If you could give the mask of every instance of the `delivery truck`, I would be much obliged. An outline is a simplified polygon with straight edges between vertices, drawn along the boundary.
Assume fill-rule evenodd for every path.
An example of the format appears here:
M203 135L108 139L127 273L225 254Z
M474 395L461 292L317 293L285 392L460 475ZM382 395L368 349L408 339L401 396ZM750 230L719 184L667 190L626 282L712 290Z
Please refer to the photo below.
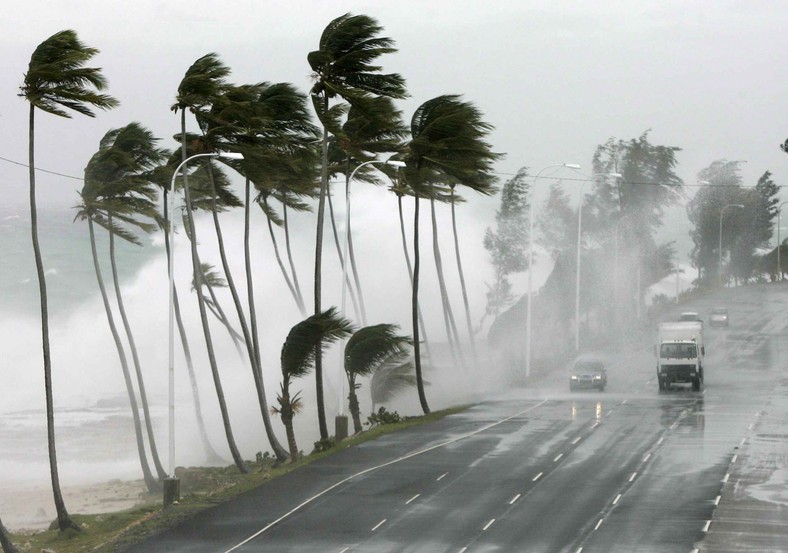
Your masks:
M655 348L657 359L657 375L659 390L664 392L672 383L691 383L693 391L700 391L704 380L704 371L705 349L703 337L703 323L698 321L682 321L680 322L666 322L658 324L658 338Z

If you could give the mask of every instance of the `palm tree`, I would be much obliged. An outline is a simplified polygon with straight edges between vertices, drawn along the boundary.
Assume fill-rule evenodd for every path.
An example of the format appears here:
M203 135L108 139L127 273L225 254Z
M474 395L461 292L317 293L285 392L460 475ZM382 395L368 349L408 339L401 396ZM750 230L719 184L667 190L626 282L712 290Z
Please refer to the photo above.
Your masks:
M391 363L395 360L400 360L408 354L408 347L411 343L410 337L397 335L398 326L391 324L379 324L361 328L353 334L346 344L343 362L349 386L349 401L350 411L352 415L355 433L361 432L362 428L359 403L356 391L360 386L356 378L373 374L385 362Z
M11 540L10 536L7 530L4 526L1 519L0 521L0 545L4 553L18 553L18 550Z
M414 336L414 357L419 397L423 410L429 412L424 392L418 336L418 309L419 253L418 232L419 196L434 197L434 184L453 183L479 188L481 182L489 182L492 162L500 156L492 152L484 137L493 128L482 120L480 111L471 103L465 102L457 95L443 95L427 101L416 110L411 121L411 139L402 151L406 167L404 173L406 183L410 188L415 198L414 232L414 265L412 305Z
M336 309L332 307L322 313L311 316L292 327L281 350L281 367L283 378L277 398L280 406L272 410L281 416L286 432L292 463L298 459L298 451L293 428L293 418L300 410L302 406L299 392L291 396L290 387L292 379L305 376L310 372L318 352L328 344L347 337L352 331L351 323L338 315Z
M242 356L240 344L244 340L242 335L238 331L233 328L216 295L215 290L218 288L227 288L227 283L210 263L202 262L200 272L193 275L191 286L191 290L196 293L202 293L206 306L214 316L227 330L234 343L237 351ZM202 288L206 289L208 293L202 291Z
M382 74L375 62L382 55L395 52L393 39L378 36L383 29L374 18L364 15L352 15L347 13L331 21L321 35L318 49L309 53L307 58L313 72L314 84L310 92L314 108L323 127L321 150L321 184L318 205L315 254L314 293L315 314L321 313L322 261L322 245L326 195L328 191L328 144L329 132L336 133L336 118L329 108L331 99L339 97L352 104L360 97L370 94L392 98L404 98L406 94L404 80L398 73ZM315 358L315 369L319 426L321 439L328 439L323 393L321 352L317 350Z
M73 528L80 529L72 521L65 506L60 488L57 464L54 425L51 355L50 351L46 283L38 235L37 220L35 175L35 108L57 116L71 118L70 110L90 117L94 116L93 108L106 110L115 107L118 103L112 96L98 93L108 85L99 68L84 67L99 51L94 48L88 47L81 42L73 30L64 30L53 35L40 44L33 52L20 94L30 104L29 117L29 169L31 224L31 233L40 294L43 357L47 421L47 437L51 479L59 529Z
M416 382L413 359L408 355L404 356L397 353L391 355L381 363L372 375L370 383L370 392L373 414L377 405L391 401L395 395L407 388L416 386Z
M149 131L137 123L132 123L124 127L110 131L102 138L99 151L91 158L85 171L85 184L81 193L82 203L77 218L89 221L92 248L95 252L93 222L108 230L110 259L116 298L132 356L152 456L159 479L166 478L167 474L160 462L153 431L146 391L135 341L125 309L118 276L115 249L115 235L135 245L142 245L137 237L128 227L145 232L152 232L156 227L140 218L145 217L156 220L158 216L156 207L157 195L155 184L150 180L152 168L164 157L164 152L156 147L157 141ZM114 336L122 365L127 372L125 353L118 337ZM104 300L106 296L97 259L93 260ZM137 407L134 390L130 387L129 394L133 410ZM105 306L111 329L115 330L111 311ZM144 449L139 452L144 458Z
M210 53L195 61L187 71L179 86L176 102L171 108L175 112L181 111L181 146L182 162L187 159L187 142L185 116L186 109L196 112L208 108L223 92L227 86L225 79L230 73L230 69L223 65L215 53ZM208 356L221 413L226 437L231 454L236 465L242 473L247 473L248 469L237 448L233 434L215 355L203 294L197 293L198 304ZM187 176L184 172L183 183L190 240L193 273L201 275L201 264L197 247L197 235L194 223L192 199Z

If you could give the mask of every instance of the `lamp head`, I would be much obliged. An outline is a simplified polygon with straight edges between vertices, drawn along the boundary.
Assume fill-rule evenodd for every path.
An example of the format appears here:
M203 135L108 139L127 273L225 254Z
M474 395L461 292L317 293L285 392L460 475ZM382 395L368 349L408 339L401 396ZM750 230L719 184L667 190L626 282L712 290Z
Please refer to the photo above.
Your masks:
M386 160L385 164L393 167L402 168L406 167L406 163L402 161L396 160Z
M581 166L578 164L569 163L565 163L564 166L565 167L572 169L579 170L581 169Z
M244 155L242 153L238 152L220 152L218 155L223 158L230 159L244 159Z

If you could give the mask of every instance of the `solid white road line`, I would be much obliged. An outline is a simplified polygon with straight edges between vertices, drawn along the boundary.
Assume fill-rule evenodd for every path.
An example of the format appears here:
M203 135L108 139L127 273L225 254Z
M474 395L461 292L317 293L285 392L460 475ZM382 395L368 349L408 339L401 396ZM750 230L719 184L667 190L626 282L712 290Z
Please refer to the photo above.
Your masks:
M521 494L518 494L512 498L509 502L510 505L514 504L521 496Z
M622 496L621 494L618 494L614 500L613 503L613 505L616 505Z
M535 476L532 480L534 482L538 480L543 474L543 472L541 472Z
M370 530L373 532L375 531L387 521L387 519L383 519L374 527Z
M420 497L420 494L416 494L405 503L406 505L409 504L419 497Z
M629 479L629 482L632 482L636 477L637 476L637 472L633 472Z
M493 518L483 527L483 531L485 531L494 523L496 519Z
M448 475L448 473L444 473L436 479L436 481L440 481L442 479L446 476Z
M304 501L300 504L232 547L222 553L231 553L264 533L274 526L312 502L333 490L360 476L394 464L452 444L485 431L536 409L549 400L545 399L536 404L515 414L477 429L468 433L392 460L360 471L343 479Z
M563 452L555 457L553 461L556 462L562 458L563 456Z

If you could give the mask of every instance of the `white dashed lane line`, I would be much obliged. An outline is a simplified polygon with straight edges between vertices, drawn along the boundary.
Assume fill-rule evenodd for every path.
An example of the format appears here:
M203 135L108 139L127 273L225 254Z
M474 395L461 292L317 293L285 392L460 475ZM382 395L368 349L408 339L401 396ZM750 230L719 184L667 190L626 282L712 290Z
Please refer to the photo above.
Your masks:
M555 457L553 461L556 462L562 458L563 456L563 452Z
M535 482L543 476L543 472L541 472L535 476L532 480L534 482Z
M509 505L511 505L515 503L521 496L521 494L518 494L512 498L509 502Z
M495 522L495 519L493 518L484 526L482 530L485 531Z
M436 481L440 481L442 479L449 474L447 473L445 473L443 474L436 479Z
M420 494L416 494L405 503L406 505L409 504L419 497L420 497Z
M614 500L613 503L613 505L616 505L621 498L623 496L620 494L618 494Z
M372 532L376 531L379 528L387 521L387 519L383 519L375 526L371 529Z
M629 479L629 482L633 482L637 475L637 472L633 472Z

